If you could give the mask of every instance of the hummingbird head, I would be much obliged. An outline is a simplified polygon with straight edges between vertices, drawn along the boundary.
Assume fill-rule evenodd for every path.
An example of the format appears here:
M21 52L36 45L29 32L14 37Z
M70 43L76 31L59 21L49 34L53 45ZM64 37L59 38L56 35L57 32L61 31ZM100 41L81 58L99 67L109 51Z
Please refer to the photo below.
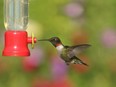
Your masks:
M53 37L49 39L42 39L37 41L49 41L50 42L56 47L60 45L62 45L62 44L61 40L57 37Z

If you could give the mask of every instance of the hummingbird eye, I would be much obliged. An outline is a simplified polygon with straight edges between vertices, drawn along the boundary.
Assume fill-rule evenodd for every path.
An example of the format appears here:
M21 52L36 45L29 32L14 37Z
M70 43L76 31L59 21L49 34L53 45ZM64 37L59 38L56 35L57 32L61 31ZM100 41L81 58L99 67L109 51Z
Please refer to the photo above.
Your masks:
M53 42L58 42L56 43L60 42L59 38L55 37L51 38L52 43Z
M57 38L55 38L55 41L57 41Z

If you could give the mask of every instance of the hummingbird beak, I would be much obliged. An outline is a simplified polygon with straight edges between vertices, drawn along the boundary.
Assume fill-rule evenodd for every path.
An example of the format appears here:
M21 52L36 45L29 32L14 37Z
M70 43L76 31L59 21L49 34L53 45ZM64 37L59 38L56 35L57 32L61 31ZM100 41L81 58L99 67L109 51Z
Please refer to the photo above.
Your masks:
M39 39L41 40L37 40L40 41L49 41L49 39Z

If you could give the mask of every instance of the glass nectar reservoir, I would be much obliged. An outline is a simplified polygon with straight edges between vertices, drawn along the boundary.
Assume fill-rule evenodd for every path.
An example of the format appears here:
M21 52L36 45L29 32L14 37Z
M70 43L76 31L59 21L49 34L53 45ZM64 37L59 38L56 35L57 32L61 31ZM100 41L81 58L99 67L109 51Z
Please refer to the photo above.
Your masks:
M4 24L6 29L9 30L25 30L27 28L28 20L28 0L4 0L4 9L5 7L4 12Z

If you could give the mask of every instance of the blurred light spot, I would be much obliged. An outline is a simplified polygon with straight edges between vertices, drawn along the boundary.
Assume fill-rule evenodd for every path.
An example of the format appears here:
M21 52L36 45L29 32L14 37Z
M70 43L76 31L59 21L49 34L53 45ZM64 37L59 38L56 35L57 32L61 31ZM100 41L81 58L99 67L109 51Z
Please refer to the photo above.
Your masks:
M38 77L40 78L34 80L32 84L32 87L52 87L50 85L50 81L46 79L42 78Z
M71 39L74 44L78 44L87 43L88 41L88 35L85 31L81 30L80 31L78 30L79 31L74 31L71 36Z
M65 78L61 78L60 80L53 80L51 86L52 87L74 87L71 81L66 77L63 77Z
M26 31L28 32L28 36L31 36L32 33L34 33L35 37L39 38L37 37L41 38L39 37L42 36L42 25L41 25L37 22L30 20L29 23L28 27Z

